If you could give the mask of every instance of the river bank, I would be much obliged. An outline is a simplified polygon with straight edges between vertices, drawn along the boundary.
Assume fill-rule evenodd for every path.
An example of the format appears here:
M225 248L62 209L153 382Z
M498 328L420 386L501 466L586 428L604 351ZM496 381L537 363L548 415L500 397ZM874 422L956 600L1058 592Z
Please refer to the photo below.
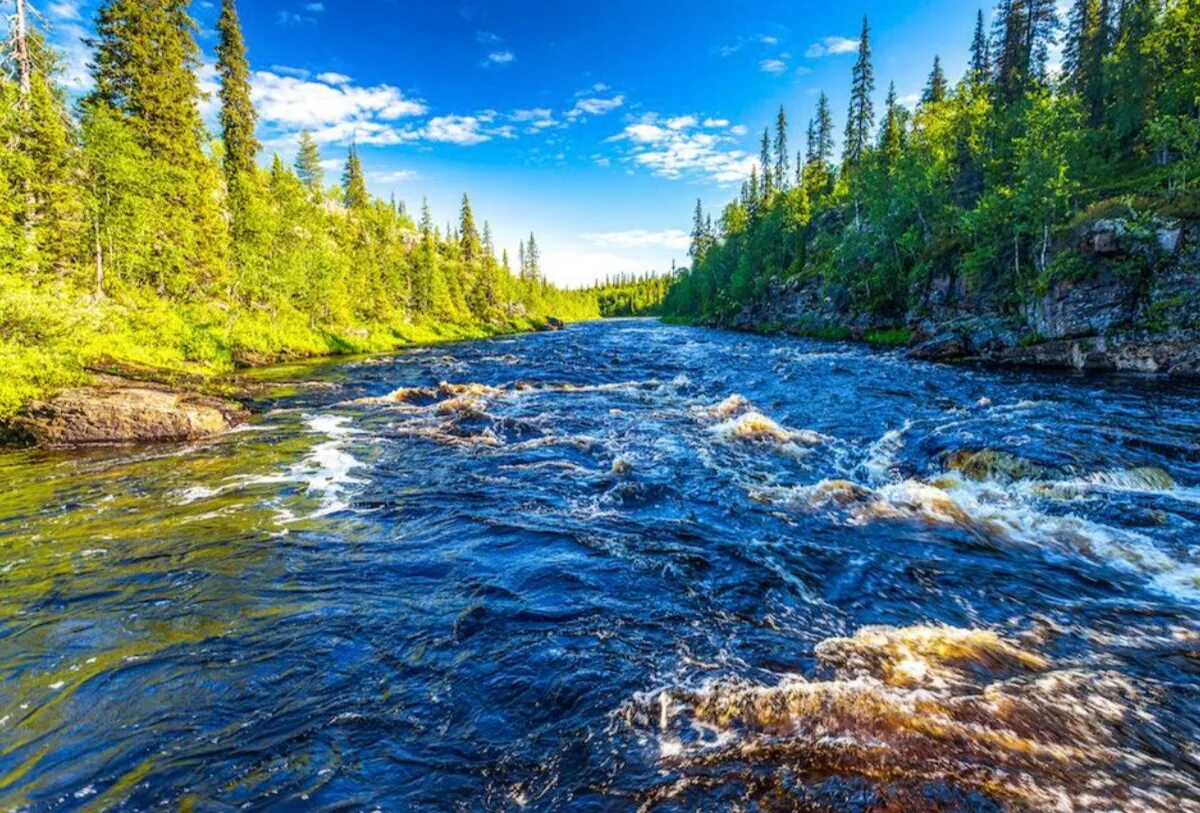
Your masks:
M1000 365L1095 371L1134 371L1184 377L1200 376L1200 238L1200 221L1158 218L1138 220L1114 217L1090 220L1074 227L1048 248L1041 270L1020 291L998 290L957 270L936 274L914 286L906 314L871 313L855 309L844 291L817 278L768 283L765 293L740 308L723 327L907 347L914 358L939 361L982 361Z

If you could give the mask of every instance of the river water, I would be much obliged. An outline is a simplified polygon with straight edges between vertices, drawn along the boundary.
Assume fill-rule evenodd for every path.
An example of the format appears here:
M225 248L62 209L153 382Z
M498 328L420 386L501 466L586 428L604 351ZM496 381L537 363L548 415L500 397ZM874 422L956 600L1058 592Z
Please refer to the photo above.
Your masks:
M419 349L389 358L304 365L268 374L308 383L279 393L250 427L209 444L54 454L15 451L0 457L0 810L146 809L999 811L1200 811L1200 389L1139 377L1094 378L936 366L854 346L692 329L633 320L577 325L556 333Z

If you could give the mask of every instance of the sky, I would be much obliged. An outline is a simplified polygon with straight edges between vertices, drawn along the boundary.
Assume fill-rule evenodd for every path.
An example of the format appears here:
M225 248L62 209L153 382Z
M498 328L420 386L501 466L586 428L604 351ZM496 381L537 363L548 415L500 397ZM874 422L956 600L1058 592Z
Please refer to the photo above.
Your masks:
M426 197L438 223L457 221L460 197L468 192L477 221L489 220L499 250L506 247L515 264L518 241L535 231L548 278L573 287L619 272L667 272L673 261L686 266L688 235L697 198L716 215L750 173L762 133L782 104L790 117L790 152L799 151L821 90L829 94L839 133L844 124L851 70L864 13L871 25L879 107L892 80L902 101L914 104L938 53L952 82L963 75L978 6L969 0L850 0L387 0L240 0L239 10L250 58L264 164L275 151L290 161L300 129L312 129L327 162L327 180L337 180L350 142L357 142L372 192L386 199L394 195L415 214ZM86 38L97 0L32 0L66 62L65 82L78 94L88 87ZM201 86L211 93L217 87L212 65L219 0L197 0L192 6L202 51ZM205 119L215 123L215 98L204 104Z

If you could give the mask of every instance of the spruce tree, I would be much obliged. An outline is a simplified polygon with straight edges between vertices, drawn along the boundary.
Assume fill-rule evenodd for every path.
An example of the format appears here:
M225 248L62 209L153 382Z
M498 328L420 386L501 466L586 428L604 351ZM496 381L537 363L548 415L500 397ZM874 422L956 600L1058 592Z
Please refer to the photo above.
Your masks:
M1069 16L1064 47L1064 85L1082 101L1091 126L1097 126L1102 119L1106 99L1104 69L1105 60L1112 46L1112 11L1111 0L1075 0Z
M535 236L531 231L525 250L526 261L529 268L529 277L532 282L544 282L542 275L540 264L540 251L537 245Z
M827 166L833 159L834 151L833 135L834 123L827 95L823 91L819 95L816 120L816 160Z
M889 89L886 99L886 109L884 122L880 137L880 148L885 166L890 170L895 166L901 155L904 124L898 104L894 81L889 85Z
M874 122L874 109L871 96L874 91L874 76L872 63L868 19L864 16L858 51L858 55L852 74L852 83L843 155L845 164L855 166L859 164L868 146Z
M460 212L460 245L464 262L473 263L480 259L483 253L481 239L475 223L468 196L464 193L462 197Z
M781 104L776 119L776 129L773 147L775 160L773 176L776 186L782 191L786 191L789 185L790 167L790 157L787 142L787 121L785 109Z
M369 202L362 165L358 155L356 145L352 143L349 150L342 180L345 205L349 210L356 211L366 208Z
M947 93L947 80L940 63L940 57L935 55L933 67L922 95L922 104L937 104L945 100Z
M980 8L977 12L976 25L970 51L969 70L969 78L972 83L977 84L985 82L990 78L991 68L990 51L985 28L984 12Z
M224 145L224 168L228 187L232 191L248 182L256 174L256 158L260 147L255 134L257 115L251 99L250 70L234 0L223 0L222 9L218 22L219 42L217 48L217 69L221 79L220 101L221 105L220 116Z
M299 179L315 197L323 191L324 179L324 170L319 149L309 130L302 130L299 136L299 148L294 164L295 173Z
M769 129L764 127L760 145L760 169L762 181L760 191L762 200L767 201L771 196L773 189L773 176L771 152L771 142Z

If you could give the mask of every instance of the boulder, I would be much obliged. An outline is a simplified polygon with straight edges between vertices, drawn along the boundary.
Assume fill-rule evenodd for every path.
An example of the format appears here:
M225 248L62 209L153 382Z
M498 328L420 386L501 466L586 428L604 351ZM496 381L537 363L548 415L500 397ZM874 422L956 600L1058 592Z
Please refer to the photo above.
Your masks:
M160 441L192 441L216 436L247 420L250 414L238 404L198 394L140 385L126 386L96 386L66 390L46 400L31 404L15 420L15 431L39 445L51 447Z
M961 358L969 354L969 344L959 333L944 333L917 345L910 350L910 354L913 358L935 361L948 360Z

